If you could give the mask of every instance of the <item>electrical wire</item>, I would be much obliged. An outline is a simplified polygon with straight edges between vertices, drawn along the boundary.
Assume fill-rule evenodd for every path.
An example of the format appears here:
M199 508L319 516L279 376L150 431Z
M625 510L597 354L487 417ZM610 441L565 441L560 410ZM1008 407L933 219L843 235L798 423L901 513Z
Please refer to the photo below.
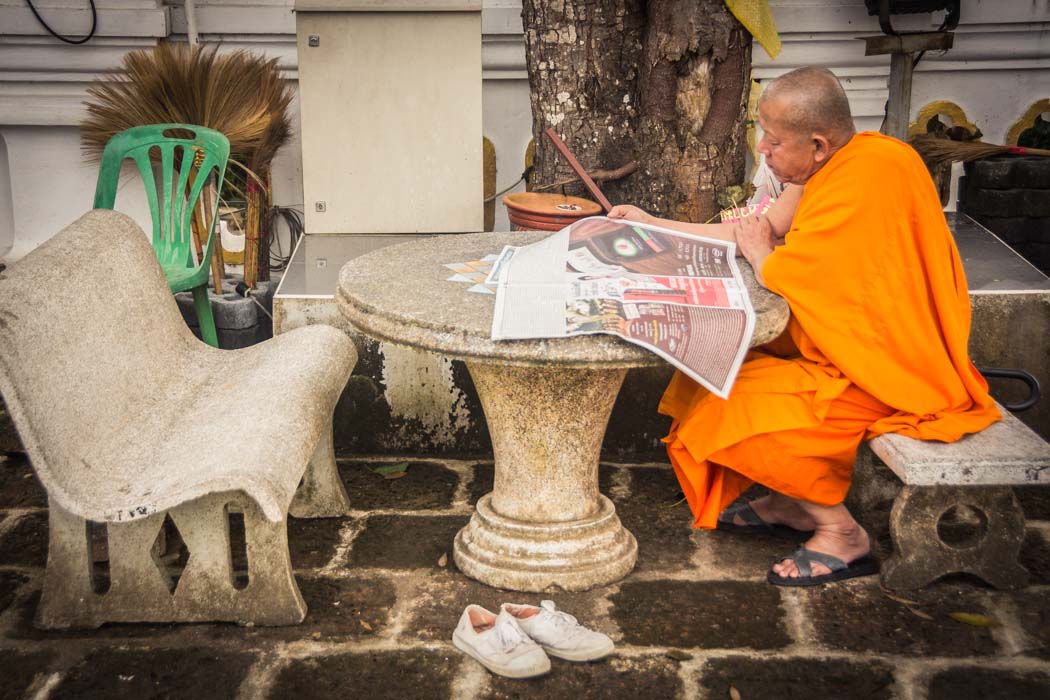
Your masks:
M518 179L513 182L512 184L491 196L484 199L482 202L486 204L492 202L499 197L513 189L520 183L528 178L533 168L530 166L520 175Z
M95 4L95 0L89 0L89 3L92 15L92 23L88 34L78 39L71 39L61 35L54 31L43 18L33 4L32 0L26 0L28 6L35 17L42 26L54 37L67 44L78 45L84 44L94 36L97 26L97 10Z
M270 233L270 271L283 271L287 266L298 242L304 231L303 216L302 212L294 208L275 205L267 211L268 221L268 229ZM280 237L276 235L277 231L277 223L283 220L289 231L290 248L287 255L284 254Z

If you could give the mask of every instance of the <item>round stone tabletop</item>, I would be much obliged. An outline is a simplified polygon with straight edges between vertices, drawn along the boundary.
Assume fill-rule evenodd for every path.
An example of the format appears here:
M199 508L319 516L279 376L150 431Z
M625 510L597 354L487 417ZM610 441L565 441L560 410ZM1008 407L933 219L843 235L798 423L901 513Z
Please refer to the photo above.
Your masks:
M446 234L385 247L351 260L340 271L336 298L341 311L356 328L377 339L427 350L458 359L527 366L555 365L582 368L616 368L661 365L665 361L653 353L611 335L589 335L552 339L494 341L490 339L495 296L468 291L470 284L447 281L454 273L444 264L477 260L488 254L498 254L505 245L526 245L550 236L551 232L497 232L468 234ZM758 285L749 264L738 259L756 314L756 324L751 346L767 343L782 332L790 315L785 300Z

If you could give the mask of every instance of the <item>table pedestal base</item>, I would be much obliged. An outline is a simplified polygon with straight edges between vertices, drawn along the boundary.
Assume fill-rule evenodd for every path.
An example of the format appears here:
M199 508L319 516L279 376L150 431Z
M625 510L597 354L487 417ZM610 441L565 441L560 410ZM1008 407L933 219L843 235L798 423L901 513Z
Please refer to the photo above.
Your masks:
M454 539L454 561L466 575L492 586L521 591L542 591L552 586L571 591L584 590L620 579L633 568L638 553L635 537L622 526L611 501L604 496L599 496L599 510L592 518L556 523L531 523L502 517L491 510L491 494L481 498L470 522Z

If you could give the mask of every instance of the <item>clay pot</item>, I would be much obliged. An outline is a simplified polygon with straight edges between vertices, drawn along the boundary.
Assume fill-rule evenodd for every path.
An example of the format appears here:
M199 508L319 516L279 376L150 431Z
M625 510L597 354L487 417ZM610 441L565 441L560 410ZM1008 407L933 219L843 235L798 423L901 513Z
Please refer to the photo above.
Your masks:
M602 214L602 208L594 202L582 198L550 193L521 192L504 196L503 201L507 209L512 230L544 230L557 231L583 218Z

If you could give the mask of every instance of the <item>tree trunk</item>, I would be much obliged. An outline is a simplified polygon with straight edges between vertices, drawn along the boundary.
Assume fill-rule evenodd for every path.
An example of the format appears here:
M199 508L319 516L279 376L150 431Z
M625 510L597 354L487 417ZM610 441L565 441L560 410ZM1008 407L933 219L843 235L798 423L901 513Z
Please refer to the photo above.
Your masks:
M693 222L707 220L720 209L716 195L728 186L743 183L746 146L746 108L750 85L751 36L718 0L523 0L523 17L536 149L533 187L571 178L572 173L542 133L552 125L587 169L613 170L635 160L638 170L623 179L598 184L613 203L632 203L657 215ZM574 185L568 193L585 194Z

